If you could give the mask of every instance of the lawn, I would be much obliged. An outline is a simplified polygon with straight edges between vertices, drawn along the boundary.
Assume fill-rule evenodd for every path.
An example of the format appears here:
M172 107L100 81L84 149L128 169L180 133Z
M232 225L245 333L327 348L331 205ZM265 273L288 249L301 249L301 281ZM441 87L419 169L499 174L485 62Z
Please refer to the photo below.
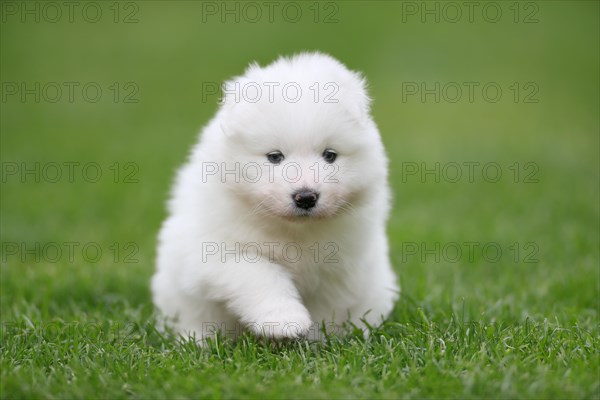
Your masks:
M274 3L272 11L266 3L173 1L81 2L70 6L62 2L6 1L0 3L1 144L0 353L0 398L44 398L600 398L600 248L599 3L592 1L490 2L426 2L363 1ZM166 212L164 205L173 176L196 140L199 128L216 112L218 96L206 90L243 70L252 59L262 64L303 49L328 52L368 77L373 110L390 159L390 182L395 196L388 228L392 260L402 286L402 294L389 320L366 339L355 335L318 344L308 342L269 344L247 336L234 343L221 339L205 349L171 340L155 330L149 285L154 266L156 235Z

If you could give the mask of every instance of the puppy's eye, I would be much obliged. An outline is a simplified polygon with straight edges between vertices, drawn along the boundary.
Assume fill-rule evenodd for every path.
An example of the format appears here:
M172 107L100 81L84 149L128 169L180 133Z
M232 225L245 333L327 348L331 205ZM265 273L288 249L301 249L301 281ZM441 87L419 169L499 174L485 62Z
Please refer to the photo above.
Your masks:
M333 163L336 159L337 158L337 154L334 150L330 149L325 149L322 155L325 161L329 163Z
M266 155L269 161L270 162L274 164L278 164L282 161L283 161L285 157L284 156L280 151L275 151L271 152Z

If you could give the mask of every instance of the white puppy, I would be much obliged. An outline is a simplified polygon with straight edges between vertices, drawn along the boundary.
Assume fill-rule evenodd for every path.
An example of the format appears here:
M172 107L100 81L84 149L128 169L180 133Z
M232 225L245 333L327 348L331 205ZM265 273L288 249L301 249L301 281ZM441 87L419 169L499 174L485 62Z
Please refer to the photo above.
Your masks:
M266 67L251 64L243 75L228 82L224 89L225 98L217 114L205 128L186 165L179 171L169 204L169 215L160 231L156 274L151 282L155 305L179 333L201 340L214 335L217 330L234 337L245 329L270 338L322 337L324 327L335 332L346 320L364 328L363 320L377 326L390 312L400 291L389 261L385 226L389 208L389 189L387 183L387 161L378 130L369 113L369 101L363 79L331 57L318 53L306 53L287 58L281 58Z

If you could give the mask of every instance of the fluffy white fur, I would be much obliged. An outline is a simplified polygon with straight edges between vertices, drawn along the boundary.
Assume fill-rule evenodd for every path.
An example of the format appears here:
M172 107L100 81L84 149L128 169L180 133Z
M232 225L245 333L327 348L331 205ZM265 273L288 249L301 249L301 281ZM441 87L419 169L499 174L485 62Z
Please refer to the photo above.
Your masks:
M250 64L244 75L228 81L225 98L217 114L204 129L188 161L179 171L168 206L169 214L160 231L156 273L151 281L155 305L179 333L201 340L219 331L235 337L245 328L258 335L276 338L321 338L323 325L333 332L347 321L363 327L362 318L372 325L380 324L390 312L400 290L390 264L385 227L389 209L389 189L387 183L387 161L378 130L369 113L369 101L363 78L329 56L318 53L304 53L288 58L281 58L266 67ZM317 205L307 210L294 205L293 194L302 189L318 193ZM269 163L266 154L279 150L285 158L278 164ZM338 157L332 164L323 160L323 151L334 150ZM262 94L257 99L257 86L262 88ZM302 88L301 97L296 94L297 86Z

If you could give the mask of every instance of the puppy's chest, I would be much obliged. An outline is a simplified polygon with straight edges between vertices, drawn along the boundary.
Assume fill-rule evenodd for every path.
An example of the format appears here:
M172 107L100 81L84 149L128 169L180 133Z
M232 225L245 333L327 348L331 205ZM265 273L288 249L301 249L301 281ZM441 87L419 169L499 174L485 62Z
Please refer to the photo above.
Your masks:
M344 253L344 249L339 243L331 241L308 241L302 243L298 242L294 242L282 251L281 258L275 262L285 267L289 271L296 286L303 297L311 295L330 286L340 284L345 275L342 254Z
M296 238L264 237L262 243L255 242L247 244L242 250L244 258L256 260L260 259L266 261L277 264L285 268L290 274L296 287L303 296L311 296L316 292L339 286L345 286L349 271L352 267L348 262L352 246L342 241L319 235L313 237L300 240Z

